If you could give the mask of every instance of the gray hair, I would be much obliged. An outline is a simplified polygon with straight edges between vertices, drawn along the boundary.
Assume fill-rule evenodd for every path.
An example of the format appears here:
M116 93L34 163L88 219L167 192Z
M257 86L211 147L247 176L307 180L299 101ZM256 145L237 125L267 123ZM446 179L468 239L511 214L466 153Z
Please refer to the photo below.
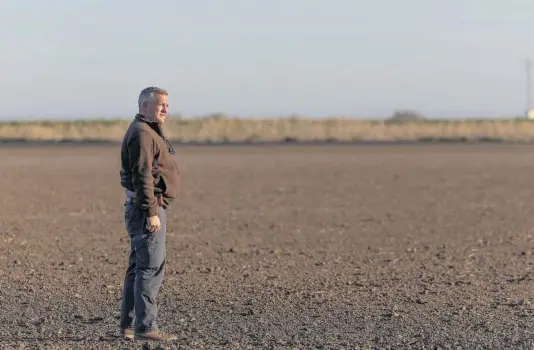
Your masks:
M141 92L138 99L138 106L141 107L143 103L149 99L153 98L157 95L163 95L168 96L168 92L165 90L161 88L153 86L143 89Z

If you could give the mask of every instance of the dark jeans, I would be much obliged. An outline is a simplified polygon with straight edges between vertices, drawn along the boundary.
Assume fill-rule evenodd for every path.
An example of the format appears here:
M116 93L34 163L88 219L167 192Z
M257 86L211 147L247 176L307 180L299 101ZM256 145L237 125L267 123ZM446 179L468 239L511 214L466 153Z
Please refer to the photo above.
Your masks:
M138 206L126 201L124 217L126 228L130 237L131 247L129 257L129 264L125 275L122 299L120 324L121 328L134 327L136 332L146 332L158 330L156 321L157 313L156 299L163 280L166 254L166 211L160 206L159 216L161 224L160 231L151 233L146 227L147 217Z

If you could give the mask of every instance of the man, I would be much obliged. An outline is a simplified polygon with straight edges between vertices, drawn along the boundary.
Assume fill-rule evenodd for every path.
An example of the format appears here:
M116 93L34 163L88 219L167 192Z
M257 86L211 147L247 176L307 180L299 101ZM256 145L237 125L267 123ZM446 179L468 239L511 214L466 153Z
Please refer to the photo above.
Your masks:
M162 125L167 117L168 103L168 94L165 90L155 87L149 87L141 91L138 102L139 111L125 133L121 149L121 161L120 182L126 193L124 220L131 242L129 262L124 281L120 321L120 333L123 338L167 341L176 339L176 336L161 332L156 323L157 311L156 298L163 280L166 251L166 211L173 200L177 197L179 185L179 172L174 157L174 151L170 143L162 132Z

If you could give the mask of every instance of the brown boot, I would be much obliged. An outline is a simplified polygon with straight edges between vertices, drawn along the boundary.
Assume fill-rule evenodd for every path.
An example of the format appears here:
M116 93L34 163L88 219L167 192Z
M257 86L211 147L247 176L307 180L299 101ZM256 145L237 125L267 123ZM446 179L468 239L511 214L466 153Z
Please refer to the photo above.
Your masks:
M172 341L177 339L176 335L167 334L161 331L150 331L152 332L140 333L135 332L135 339L138 340L145 340L164 341Z
M124 339L131 340L129 339L134 339L134 330L131 328L120 329L120 337Z

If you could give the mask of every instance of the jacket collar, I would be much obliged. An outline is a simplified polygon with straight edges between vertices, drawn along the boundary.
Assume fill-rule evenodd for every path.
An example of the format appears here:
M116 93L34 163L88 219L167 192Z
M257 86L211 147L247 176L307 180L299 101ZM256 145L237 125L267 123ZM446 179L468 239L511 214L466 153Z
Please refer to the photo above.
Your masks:
M147 124L155 131L161 136L168 146L169 152L171 155L175 155L175 151L172 146L172 145L165 135L163 134L162 125L161 123L153 121L147 119L143 116L138 113L135 117L135 121L139 122L143 122Z
M161 125L159 122L155 121L148 120L147 118L142 115L138 113L139 114L136 114L134 119L139 122L143 122L147 124L155 131L161 136L163 137L163 134Z

